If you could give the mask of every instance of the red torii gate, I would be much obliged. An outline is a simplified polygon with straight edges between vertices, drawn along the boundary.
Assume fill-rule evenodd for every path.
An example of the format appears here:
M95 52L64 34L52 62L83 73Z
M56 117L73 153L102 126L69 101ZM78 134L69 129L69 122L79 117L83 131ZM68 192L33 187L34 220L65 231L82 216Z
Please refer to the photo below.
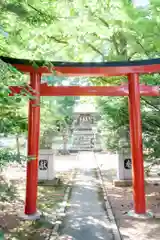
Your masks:
M146 210L144 180L143 152L142 145L142 132L140 106L140 95L147 96L160 96L160 86L147 86L139 83L139 74L160 72L160 59L142 60L135 61L113 62L97 63L53 62L53 67L44 67L40 61L34 61L40 67L34 67L33 61L1 57L3 61L12 65L20 71L30 74L30 84L25 87L10 86L11 93L10 96L21 92L24 88L30 92L35 96L35 99L29 101L28 146L28 155L29 159L34 161L28 161L27 166L26 200L25 205L25 214L29 217L36 216L37 212L36 202L37 202L38 159L39 145L40 121L40 96L117 96L129 96L130 134L132 158L133 193L134 203L134 209L136 214L145 214ZM124 75L128 77L128 83L120 86L91 86L87 87L73 86L49 86L46 84L41 84L41 74L51 74L53 70L57 75L76 76L120 76Z

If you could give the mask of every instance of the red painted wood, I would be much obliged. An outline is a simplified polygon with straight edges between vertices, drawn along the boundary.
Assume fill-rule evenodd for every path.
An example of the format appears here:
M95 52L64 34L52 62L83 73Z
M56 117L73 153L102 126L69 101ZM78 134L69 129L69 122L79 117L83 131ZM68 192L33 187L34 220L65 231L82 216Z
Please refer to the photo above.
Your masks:
M143 155L142 138L142 126L141 121L140 100L140 93L139 78L138 74L130 74L128 78L129 82L129 105L130 125L131 141L132 163L132 174L133 188L134 208L136 213L139 214L145 214L146 212L145 194L144 177Z
M41 95L44 96L66 96L122 96L127 95L127 87L123 85L121 86L109 86L105 87L99 86L82 86L84 87L76 86L57 86L53 87L51 86L47 86L47 84L43 84L42 86L41 84Z
M61 66L53 67L50 71L48 67L44 67L34 68L33 66L17 64L13 64L13 66L24 73L35 72L43 74L50 74L53 72L60 76L62 75L69 76L116 76L127 75L131 73L138 73L142 74L160 72L160 64L148 65L127 66L122 66L114 67L116 66L110 67L111 66L95 67L86 67L82 66L82 67L65 66Z
M37 196L38 171L38 159L39 145L40 125L40 83L41 75L36 73L32 73L30 77L30 84L31 86L35 91L33 95L35 96L35 99L29 101L29 105L28 124L28 154L27 171L26 192L25 213L25 214L30 215L35 214L37 210L36 208Z
M49 86L46 84L41 84L40 89L40 95L43 96L128 96L128 85L114 86L82 86L84 87L76 86ZM149 86L140 84L140 94L144 96L160 96L159 86ZM10 86L11 93L10 96L12 96L15 94L19 94L23 88L23 87L14 86ZM31 92L28 87L26 87L27 91Z

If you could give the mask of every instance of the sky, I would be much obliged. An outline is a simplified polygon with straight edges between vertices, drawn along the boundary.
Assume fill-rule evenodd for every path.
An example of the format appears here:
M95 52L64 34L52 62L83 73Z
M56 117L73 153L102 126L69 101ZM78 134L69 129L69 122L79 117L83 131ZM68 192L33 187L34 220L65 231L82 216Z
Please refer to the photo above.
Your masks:
M137 6L144 6L148 5L149 1L150 0L133 0L133 3Z

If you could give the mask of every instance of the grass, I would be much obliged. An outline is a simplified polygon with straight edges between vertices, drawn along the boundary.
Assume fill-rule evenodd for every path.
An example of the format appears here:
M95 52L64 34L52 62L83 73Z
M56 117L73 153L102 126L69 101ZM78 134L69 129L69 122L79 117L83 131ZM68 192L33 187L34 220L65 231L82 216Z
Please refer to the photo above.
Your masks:
M52 208L53 213L59 206L59 205L63 200L65 192L66 187L67 186L61 183L61 184L55 187L53 186L39 186L38 189L38 209L40 209L44 214L46 213L50 213Z
M25 180L23 181L8 183L4 181L0 180L0 233L4 234L4 239L9 240L7 239L20 240L44 240L50 233L54 225L54 218L56 210L59 209L61 203L62 203L65 192L70 176L70 172L65 173L60 173L58 177L62 178L60 182L54 186L53 185L49 186L38 186L38 197L37 208L41 211L42 215L41 219L36 221L21 221L17 216L17 209L24 209L24 200L23 202L25 191Z

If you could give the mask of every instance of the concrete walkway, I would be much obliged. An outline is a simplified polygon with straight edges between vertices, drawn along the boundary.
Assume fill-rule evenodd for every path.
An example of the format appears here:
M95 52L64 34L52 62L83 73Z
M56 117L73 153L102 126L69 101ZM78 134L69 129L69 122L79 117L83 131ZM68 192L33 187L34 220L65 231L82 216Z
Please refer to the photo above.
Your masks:
M110 222L105 211L103 207L103 200L98 193L99 189L99 183L96 177L96 173L95 169L96 167L94 159L93 153L82 152L77 160L78 164L79 171L76 177L72 191L70 202L70 207L68 208L66 216L60 230L60 239L85 240L114 240L113 236Z

